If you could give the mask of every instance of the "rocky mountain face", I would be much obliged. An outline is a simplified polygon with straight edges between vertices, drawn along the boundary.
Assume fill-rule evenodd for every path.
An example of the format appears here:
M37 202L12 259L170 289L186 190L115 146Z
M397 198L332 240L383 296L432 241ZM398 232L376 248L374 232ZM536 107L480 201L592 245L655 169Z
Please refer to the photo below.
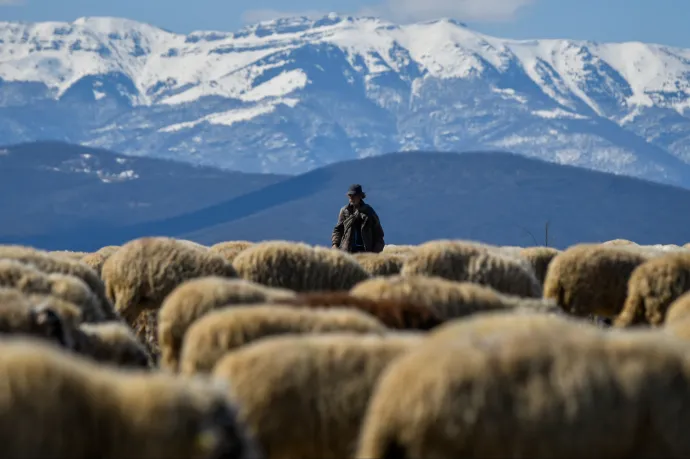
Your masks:
M122 18L82 18L70 23L0 23L0 140L5 144L43 140L58 140L112 150L129 155L158 157L243 171L299 174L336 162L393 152L502 150L559 163L690 187L690 50L640 43L607 44L566 40L510 40L483 35L449 19L403 26L367 17L345 17L332 14L317 20L294 18L258 23L233 33L204 31L183 35Z

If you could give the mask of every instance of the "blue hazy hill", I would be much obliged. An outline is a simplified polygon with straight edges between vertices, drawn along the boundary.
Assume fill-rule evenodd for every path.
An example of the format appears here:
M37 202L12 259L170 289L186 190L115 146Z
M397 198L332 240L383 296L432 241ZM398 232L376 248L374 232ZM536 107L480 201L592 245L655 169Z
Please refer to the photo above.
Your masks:
M549 223L549 245L562 248L583 241L595 242L618 238L630 239L643 244L666 243L684 244L690 240L690 191L633 178L551 163L504 152L470 152L466 153L404 152L341 162L294 177L284 179L221 201L217 201L177 215L123 226L77 227L35 236L11 238L10 242L35 245L51 249L94 250L109 244L120 244L132 238L150 235L164 235L190 239L206 244L235 239L259 240L286 239L328 245L339 208L345 203L345 191L350 183L361 183L368 194L367 201L374 206L382 219L388 244L415 244L438 238L474 239L502 245L544 245L544 226ZM217 182L218 191L211 194L218 196L225 184ZM158 191L141 189L142 197Z

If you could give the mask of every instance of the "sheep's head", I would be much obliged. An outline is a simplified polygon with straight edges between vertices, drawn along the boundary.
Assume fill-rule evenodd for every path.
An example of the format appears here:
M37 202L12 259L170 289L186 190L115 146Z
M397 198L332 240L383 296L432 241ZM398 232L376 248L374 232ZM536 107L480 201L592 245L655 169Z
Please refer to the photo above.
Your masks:
M75 350L75 343L73 338L72 331L67 324L54 309L46 305L42 304L31 309L30 313L31 323L31 333L47 340L58 344L62 347L71 350Z

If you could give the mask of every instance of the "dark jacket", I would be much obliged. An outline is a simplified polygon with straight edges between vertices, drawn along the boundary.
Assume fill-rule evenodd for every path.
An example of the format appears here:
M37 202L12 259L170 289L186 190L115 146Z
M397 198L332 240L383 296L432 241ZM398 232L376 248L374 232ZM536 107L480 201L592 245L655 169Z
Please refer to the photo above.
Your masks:
M385 245L384 238L384 232L378 216L372 207L362 201L359 209L355 210L351 204L346 205L340 210L337 224L334 228L332 234L332 245L342 250L353 252L353 247L354 225L358 225L361 230L361 235L365 251L378 253L382 251Z

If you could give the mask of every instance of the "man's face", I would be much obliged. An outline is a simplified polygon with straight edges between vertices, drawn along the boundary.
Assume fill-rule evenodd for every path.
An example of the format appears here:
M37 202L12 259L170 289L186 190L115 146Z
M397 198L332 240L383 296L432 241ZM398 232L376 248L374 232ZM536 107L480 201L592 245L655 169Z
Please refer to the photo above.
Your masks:
M348 194L349 202L354 205L356 206L357 205L360 203L361 197L358 195Z

